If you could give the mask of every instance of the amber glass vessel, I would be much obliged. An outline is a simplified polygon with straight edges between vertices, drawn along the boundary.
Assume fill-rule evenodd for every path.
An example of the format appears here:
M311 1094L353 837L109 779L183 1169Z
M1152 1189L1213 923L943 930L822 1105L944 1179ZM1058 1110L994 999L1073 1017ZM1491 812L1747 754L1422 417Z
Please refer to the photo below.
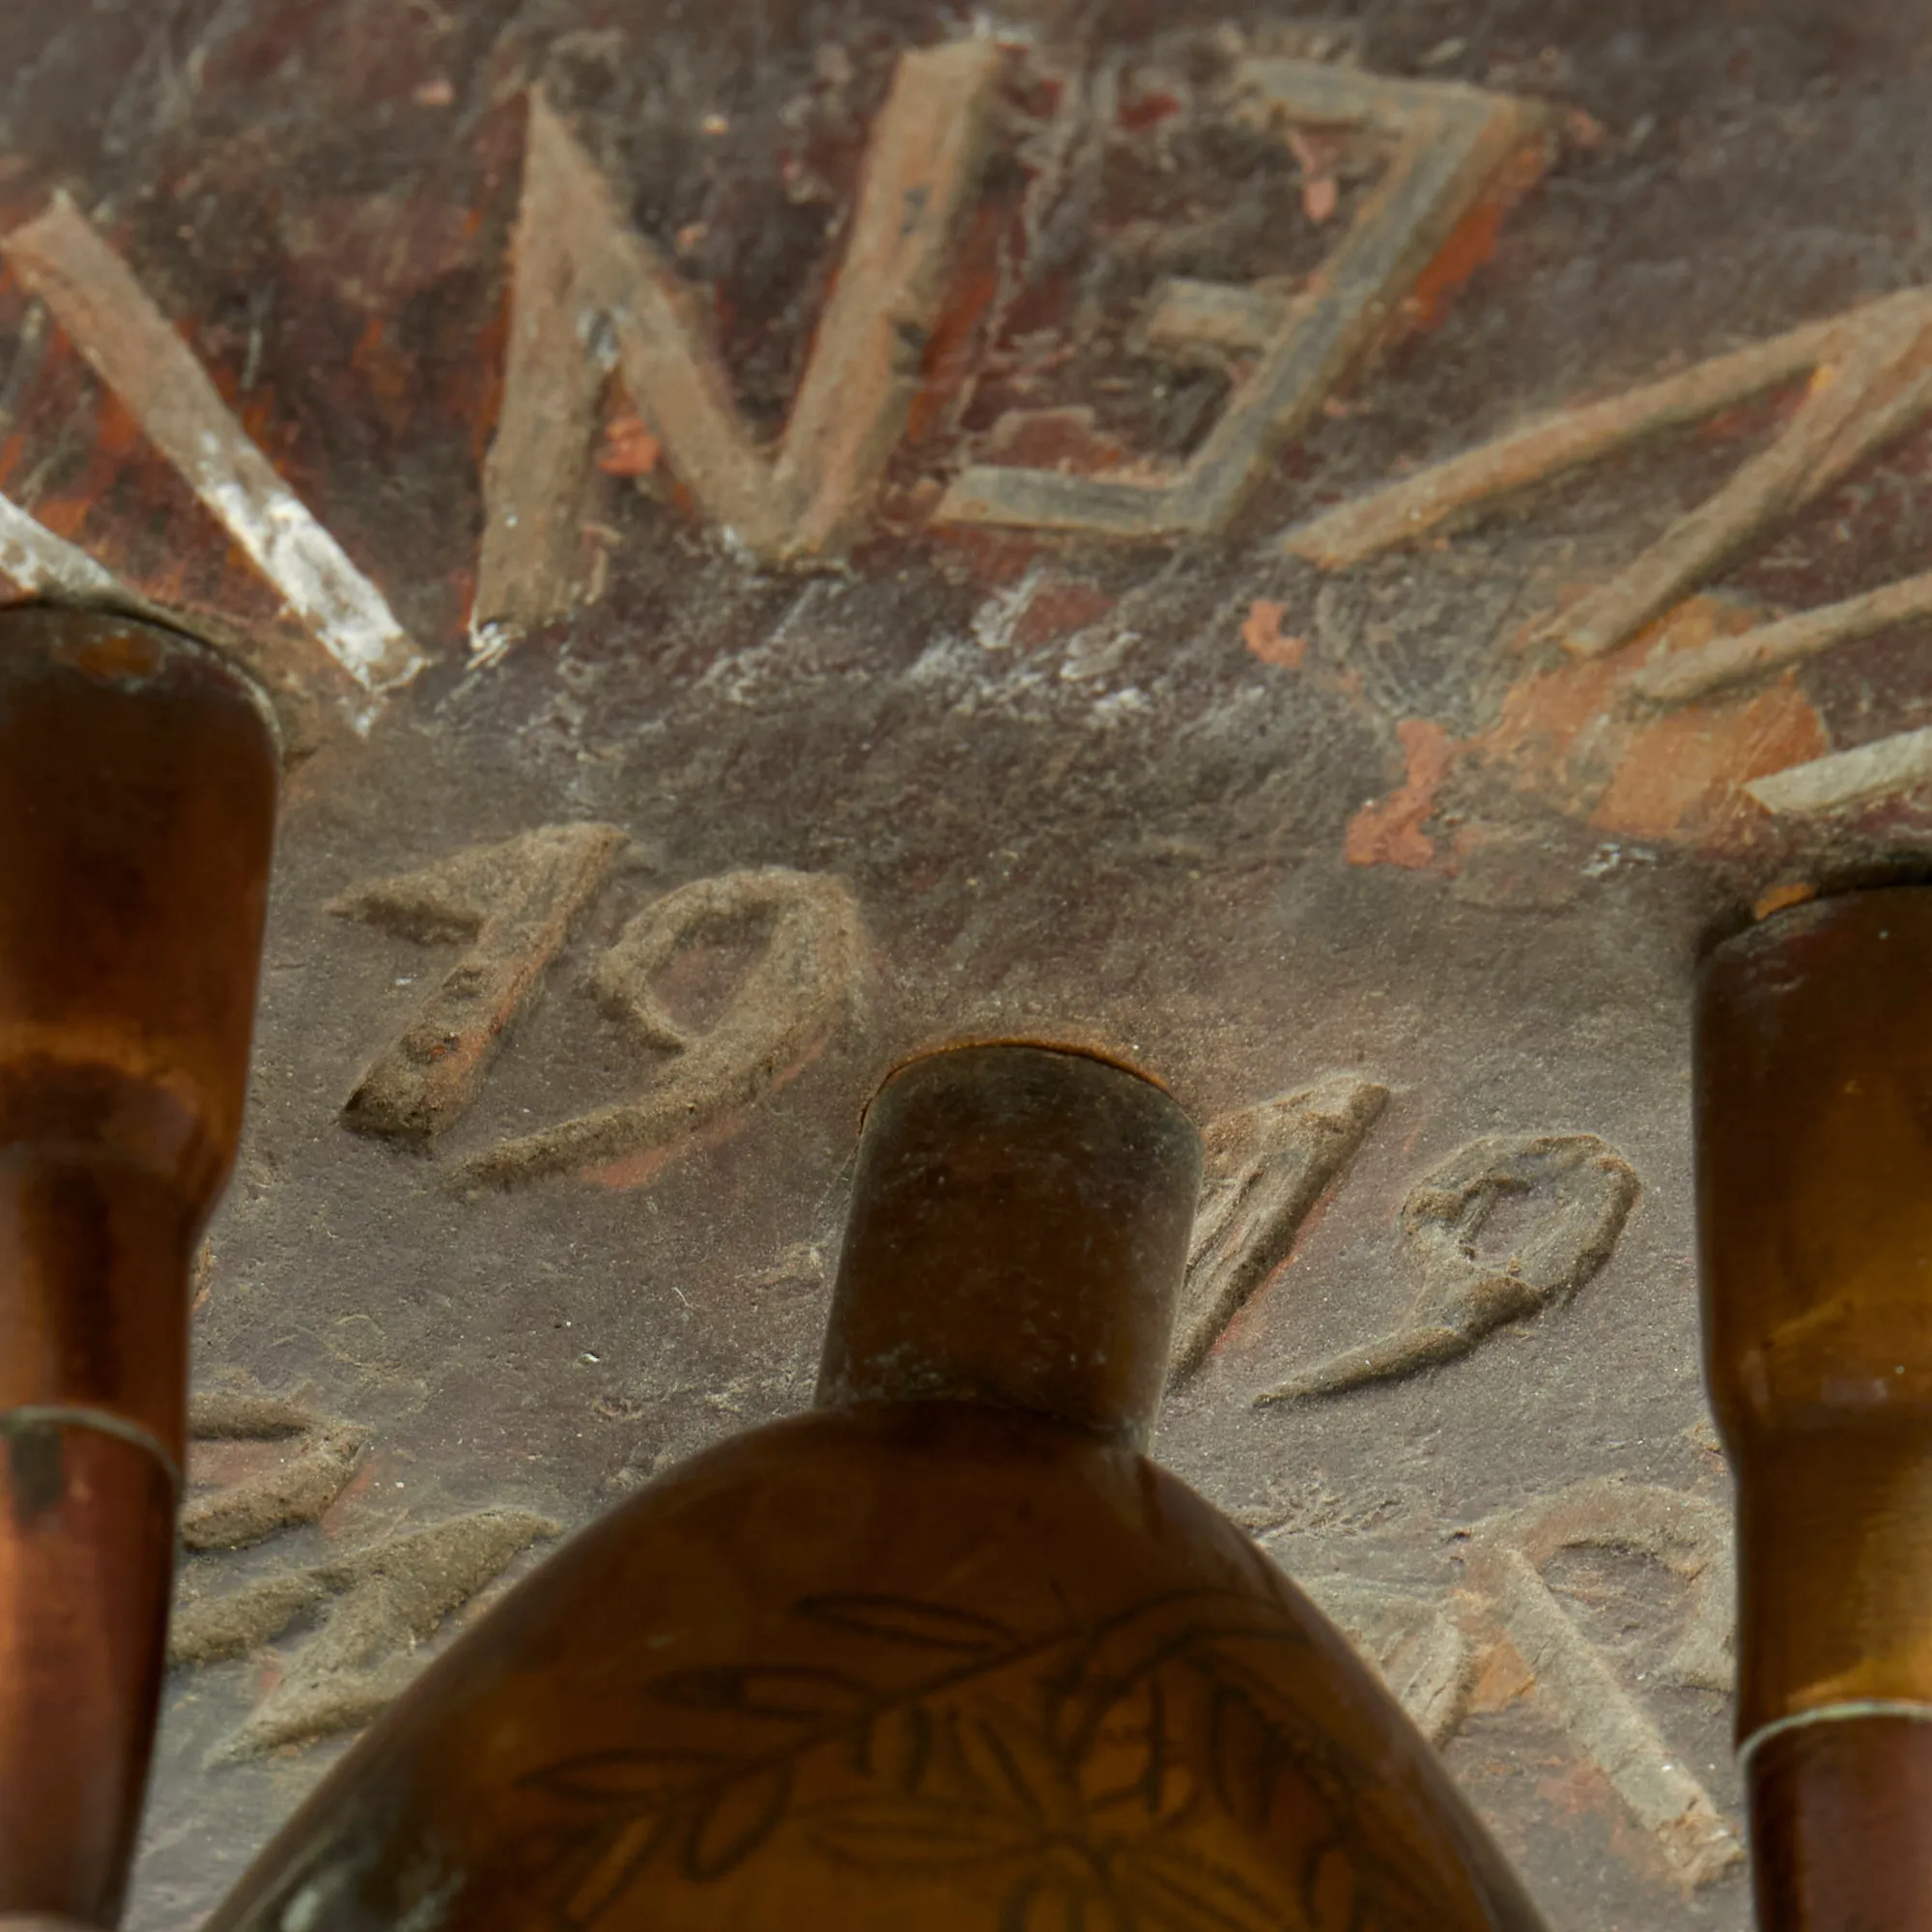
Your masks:
M1535 1915L1420 1737L1337 1634L1248 1540L1141 1453L1160 1388L1199 1176L1199 1144L1175 1103L1139 1076L1078 1054L1002 1045L915 1061L887 1084L868 1115L824 1355L818 1410L699 1456L582 1533L435 1666L325 1782L213 1920L213 1932L334 1932L334 1928L815 1928L994 1932L1438 1932L1535 1926Z
M212 652L166 631L102 614L30 609L0 615L0 1915L48 1914L106 1926L118 1913L142 1796L161 1677L185 1422L189 1264L194 1243L234 1157L242 1106L273 824L277 761L272 726L249 685Z
M1703 985L1697 1055L1697 1147L1707 1378L1737 1488L1741 1595L1738 1740L1746 1758L1758 1918L1766 1932L1916 1932L1932 1926L1932 888L1852 893L1797 906L1725 944L1711 959Z

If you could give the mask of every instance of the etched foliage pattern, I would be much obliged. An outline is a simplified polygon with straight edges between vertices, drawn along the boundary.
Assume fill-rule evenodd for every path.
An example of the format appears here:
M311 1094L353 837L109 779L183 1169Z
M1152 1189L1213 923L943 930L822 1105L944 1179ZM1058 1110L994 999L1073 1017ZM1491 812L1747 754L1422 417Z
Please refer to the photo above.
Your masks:
M984 1897L987 1925L1017 1932L1075 1926L1204 1932L1425 1928L1457 1907L1401 1837L1392 1801L1268 1660L1310 1640L1273 1603L1231 1590L1167 1592L1116 1614L1032 1634L957 1605L889 1594L833 1593L801 1598L790 1613L799 1641L787 1661L668 1671L640 1690L652 1735L677 1742L566 1758L528 1776L524 1788L550 1801L551 1818L518 1848L560 1926L590 1927L628 1900L635 1911L663 1887L718 1885L768 1850L816 1858L916 1898L923 1886ZM1244 1840L1267 1840L1277 1857L1263 1868Z

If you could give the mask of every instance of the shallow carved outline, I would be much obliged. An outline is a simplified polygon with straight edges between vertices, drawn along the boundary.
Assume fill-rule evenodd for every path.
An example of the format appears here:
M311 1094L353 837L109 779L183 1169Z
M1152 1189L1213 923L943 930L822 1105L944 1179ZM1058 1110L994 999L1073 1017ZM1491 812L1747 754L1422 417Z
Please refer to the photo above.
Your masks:
M768 867L694 881L664 895L632 919L592 971L592 989L600 1003L640 1043L676 1056L647 1094L504 1142L463 1162L455 1181L464 1190L522 1184L553 1175L597 1168L613 1185L639 1181L727 1117L797 1072L854 1008L864 968L865 941L856 896L844 879ZM653 989L652 980L693 938L735 932L763 922L764 952L742 978L727 1009L708 1031L693 1036L666 1010Z
M1409 82L1310 61L1253 58L1241 64L1240 77L1264 108L1286 122L1365 128L1395 143L1385 172L1335 253L1305 294L1283 302L1244 289L1191 283L1169 304L1154 338L1176 341L1194 313L1205 335L1225 342L1227 311L1237 310L1251 332L1269 326L1256 364L1201 447L1179 468L1151 481L1113 480L1019 468L976 465L953 482L935 513L935 523L998 525L1131 539L1209 533L1225 527L1263 480L1282 447L1315 416L1323 401L1383 336L1403 296L1487 190L1542 132L1543 111L1531 102L1453 83Z
M1319 1573L1295 1579L1371 1664L1433 1745L1445 1747L1468 1719L1486 1662L1500 1648L1513 1647L1530 1673L1524 1688L1554 1717L1656 1841L1678 1881L1694 1889L1733 1870L1744 1858L1738 1838L1702 1786L1544 1580L1542 1570L1564 1548L1595 1548L1627 1551L1662 1565L1688 1585L1690 1605L1684 1634L1660 1674L1668 1682L1723 1694L1732 1690L1735 1579L1729 1516L1719 1505L1694 1494L1609 1478L1589 1478L1472 1526L1461 1588L1447 1595L1346 1573Z
M1005 57L995 41L972 40L903 53L872 133L838 277L821 319L787 425L775 451L754 446L699 316L696 296L654 245L629 226L607 180L538 92L529 97L523 198L514 246L513 305L502 413L485 469L486 515L471 625L477 650L489 657L522 632L564 613L576 603L596 404L613 366L698 509L759 561L838 554L854 535L905 425L952 253L988 142L992 98ZM592 351L600 324L610 330L611 351L602 361Z
M190 1550L208 1552L183 1576L170 1623L167 1655L173 1667L196 1667L242 1657L305 1625L320 1627L235 1731L213 1747L209 1763L237 1761L363 1726L395 1700L422 1666L414 1648L535 1542L560 1533L559 1524L526 1510L484 1510L384 1537L315 1565L272 1571L224 1593L206 1594L198 1587L215 1554L256 1545L287 1529L318 1521L354 1477L369 1437L366 1429L314 1412L298 1399L218 1389L193 1399L188 1425L192 1440L288 1442L301 1445L288 1463L208 1493L191 1496L182 1516L183 1541Z
M415 871L358 889L334 900L327 909L421 945L466 939L472 943L404 1030L368 1068L342 1110L345 1125L425 1145L457 1122L475 1099L491 1065L514 1027L538 998L547 969L606 884L628 837L610 825L582 823L544 827L497 844L469 848Z
M1388 1089L1359 1074L1338 1071L1301 1090L1259 1103L1210 1124L1204 1133L1205 1172L1171 1353L1172 1377L1179 1379L1198 1368L1238 1311L1290 1254L1301 1225L1321 1196L1353 1157L1387 1104Z
M807 1064L857 1003L866 965L866 940L855 893L838 877L770 867L730 872L674 888L633 917L590 971L590 991L637 1043L673 1056L647 1094L503 1142L460 1161L453 1184L466 1193L592 1168L612 1185L633 1185ZM500 843L467 849L421 869L347 893L327 909L421 944L469 938L473 943L397 1038L377 1057L342 1110L344 1125L428 1147L472 1104L508 1032L538 996L546 970L609 880L626 836L610 826L586 823L546 827ZM652 982L687 944L760 930L764 944L716 1022L701 1033L685 1028L665 1008Z
M1422 1266L1423 1284L1403 1325L1373 1342L1342 1351L1257 1397L1257 1405L1328 1397L1392 1379L1466 1355L1497 1328L1568 1300L1605 1265L1640 1190L1634 1169L1596 1135L1485 1135L1452 1154L1412 1189L1402 1211L1404 1234ZM1475 1252L1489 1218L1500 1202L1544 1186L1553 1189L1555 1201L1501 1265L1485 1264Z
M1679 1878L1690 1888L1707 1884L1742 1862L1743 1848L1708 1794L1559 1604L1540 1573L1559 1549L1591 1547L1629 1550L1661 1563L1686 1580L1691 1591L1690 1621L1663 1673L1673 1682L1721 1692L1732 1689L1731 1618L1735 1588L1729 1518L1715 1502L1665 1489L1596 1477L1474 1527L1465 1578L1534 1674L1539 1693L1606 1776L1637 1819L1652 1833Z
M1666 430L1692 423L1808 374L1811 386L1791 420L1713 497L1681 517L1623 571L1547 621L1546 629L1575 654L1588 658L1617 650L1649 631L1771 526L1834 488L1860 463L1922 424L1932 410L1932 290L1911 289L1696 364L1692 368L1598 403L1571 407L1328 511L1287 533L1282 547L1327 569L1341 569L1420 536L1443 523ZM1921 574L1847 600L1673 654L1662 638L1630 680L1633 693L1657 704L1676 704L1798 665L1838 645L1932 612L1932 574ZM1789 767L1747 782L1745 793L1774 814L1815 815L1913 791L1932 782L1932 731L1917 729Z
M192 1489L184 1500L177 1522L182 1543L190 1552L244 1548L284 1529L318 1520L355 1475L370 1437L368 1430L336 1417L320 1415L298 1401L240 1391L215 1390L191 1398L186 1431L190 1441L289 1443L289 1460L210 1492Z

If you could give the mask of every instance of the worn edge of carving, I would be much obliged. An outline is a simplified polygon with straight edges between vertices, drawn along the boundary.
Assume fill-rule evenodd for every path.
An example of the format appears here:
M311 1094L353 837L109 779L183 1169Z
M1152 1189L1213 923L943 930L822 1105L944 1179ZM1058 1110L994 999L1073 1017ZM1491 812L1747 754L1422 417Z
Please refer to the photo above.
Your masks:
M1383 177L1308 292L1280 307L1280 326L1202 446L1180 467L1147 481L1108 480L1000 466L971 466L952 484L934 514L934 522L997 525L1140 539L1209 532L1225 526L1257 487L1283 445L1313 416L1334 385L1373 351L1393 316L1399 290L1414 279L1487 188L1543 132L1546 118L1536 103L1447 83L1406 83L1298 60L1250 60L1241 69L1249 88L1283 117L1369 126L1397 139ZM1189 284L1196 308L1208 284ZM1170 335L1176 313L1164 298ZM1250 292L1233 289L1236 305Z
M1833 488L1853 467L1919 424L1932 408L1932 294L1916 288L1696 364L1689 370L1598 403L1568 408L1325 513L1285 534L1282 547L1326 569L1340 569L1416 537L1451 518L1808 374L1812 384L1792 419L1724 484L1605 583L1549 619L1546 629L1575 654L1591 658L1617 649L1718 572L1753 535ZM1886 613L1902 602L1912 615L1910 587L1890 586L1867 599L1791 620L1766 653L1763 639L1732 639L1645 668L1634 683L1644 696L1672 702L1752 673L1762 664L1791 662L1839 639L1897 620Z
M575 600L596 401L610 368L595 366L586 347L592 320L607 318L614 340L613 360L682 485L735 543L762 561L835 554L850 540L903 430L944 288L944 271L989 141L993 89L1005 58L996 42L974 40L902 54L867 149L845 252L781 439L770 456L754 447L702 324L696 291L624 217L610 185L539 92L529 97L524 185L514 246L513 310L503 410L485 468L486 517L471 622L473 646L487 659L514 636L568 610Z
M1744 792L1770 812L1794 815L1814 815L1932 786L1932 727L1923 727L1783 769L1747 783Z
M1641 668L1632 679L1632 690L1659 704L1678 704L1804 663L1842 643L1853 642L1932 615L1932 572L1896 581L1852 598L1798 612L1742 633L1661 657Z
M1725 1695L1734 1686L1732 1621L1736 1582L1728 1515L1719 1505L1694 1494L1595 1476L1471 1525L1463 1583L1444 1598L1419 1588L1332 1571L1295 1577L1298 1584L1357 1650L1435 1746L1445 1747L1473 1712L1485 1659L1503 1643L1515 1647L1529 1673L1516 1694L1538 1695L1656 1841L1680 1883L1693 1890L1737 1868L1744 1852L1728 1822L1541 1576L1543 1568L1564 1548L1621 1549L1656 1562L1689 1586L1690 1600L1687 1627L1659 1674L1667 1682Z
M485 1510L388 1538L332 1561L262 1579L222 1595L178 1601L169 1633L169 1662L176 1666L205 1665L242 1657L319 1614L326 1619L284 1676L233 1734L210 1753L210 1764L240 1760L357 1727L392 1703L419 1668L412 1650L535 1542L562 1533L559 1523L529 1511Z
M1655 1837L1681 1882L1692 1889L1710 1883L1742 1862L1744 1848L1701 1784L1665 1745L1653 1720L1633 1702L1612 1670L1559 1605L1540 1571L1561 1548L1582 1547L1623 1548L1648 1557L1680 1575L1693 1591L1690 1628L1664 1669L1672 1680L1694 1688L1728 1691L1733 1674L1728 1653L1728 1613L1734 1593L1729 1522L1722 1509L1700 1498L1662 1489L1593 1477L1535 1505L1487 1520L1473 1528L1466 1578L1515 1644L1563 1723L1605 1773L1626 1804Z
M468 1159L456 1173L455 1185L464 1190L511 1185L600 1165L674 1152L792 1073L848 1012L857 995L866 952L857 897L843 879L774 867L724 874L679 887L634 917L594 971L591 985L601 1005L642 1043L677 1054L650 1094L498 1145ZM710 1031L693 1039L666 1011L649 989L649 980L694 934L736 928L759 917L771 921L765 952L746 973L727 1010Z
M1341 1072L1212 1123L1203 1136L1208 1162L1171 1352L1171 1376L1178 1380L1198 1368L1239 1309L1287 1258L1309 1211L1359 1148L1386 1106L1388 1089L1359 1074Z
M1641 1188L1634 1168L1596 1135L1487 1135L1456 1151L1412 1189L1403 1208L1403 1232L1423 1264L1423 1283L1402 1326L1369 1343L1345 1350L1254 1398L1257 1406L1332 1397L1465 1356L1499 1327L1571 1299L1607 1262ZM1583 1198L1560 1199L1503 1267L1487 1267L1475 1258L1474 1245L1494 1198L1537 1184L1524 1177L1525 1163L1541 1166L1559 1185L1582 1175L1588 1178Z
M1694 422L1803 376L1815 366L1822 347L1841 319L1831 318L1696 364L1688 370L1596 403L1564 407L1492 440L1330 509L1283 534L1281 548L1331 571L1343 569L1427 533L1453 517L1522 491L1655 435ZM1896 303L1899 298L1887 298L1871 309Z
M381 593L287 486L232 415L204 369L122 260L63 191L40 216L6 235L0 248L147 434L333 660L364 692L377 696L412 680L427 661L393 614Z
M319 1416L289 1398L240 1391L216 1390L191 1399L186 1429L191 1441L298 1441L303 1446L290 1462L207 1494L189 1494L179 1513L179 1532L183 1546L191 1551L236 1549L256 1544L285 1528L318 1520L353 1477L370 1437L368 1430L339 1418Z
M1615 650L1712 578L1756 534L1834 487L1859 463L1917 426L1932 407L1932 296L1886 306L1836 327L1822 345L1811 386L1790 422L1711 497L1676 521L1664 534L1610 580L1551 619L1550 630L1575 654L1590 658Z
M470 1106L498 1052L540 995L545 973L604 887L628 837L614 826L583 823L544 828L497 844L467 849L414 872L362 887L332 901L327 910L420 944L468 939L472 943L405 1027L364 1073L342 1110L345 1125L427 1146Z

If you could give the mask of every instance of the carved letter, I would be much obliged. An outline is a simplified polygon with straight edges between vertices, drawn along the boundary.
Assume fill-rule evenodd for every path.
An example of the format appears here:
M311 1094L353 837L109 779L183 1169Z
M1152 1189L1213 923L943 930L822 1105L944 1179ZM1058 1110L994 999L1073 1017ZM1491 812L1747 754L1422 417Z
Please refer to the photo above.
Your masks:
M1289 441L1381 338L1402 298L1477 202L1538 137L1542 116L1527 102L1453 84L1406 82L1312 62L1265 59L1245 63L1244 73L1264 110L1283 122L1367 127L1397 143L1381 180L1339 249L1306 293L1292 300L1199 283L1171 286L1151 326L1150 341L1170 347L1193 341L1256 348L1260 359L1201 448L1179 469L1146 483L1100 480L1023 468L971 468L953 484L936 513L940 521L1039 527L1130 539L1217 531L1231 521Z
M781 445L770 458L753 445L696 315L692 295L651 243L627 227L609 185L539 96L531 97L504 406L486 471L486 521L471 631L486 653L574 603L594 412L605 375L586 347L600 320L610 325L624 381L677 476L704 513L760 559L837 554L849 539L902 432L960 216L976 181L1001 53L991 41L969 41L903 55L872 136L846 251Z
M239 1760L366 1724L400 1694L421 1666L412 1649L536 1540L557 1534L560 1525L526 1511L482 1511L384 1540L329 1563L264 1577L223 1596L185 1596L177 1605L169 1633L169 1661L178 1665L206 1664L244 1655L319 1614L327 1620L288 1671L213 1756Z
M343 1110L346 1123L358 1129L428 1143L468 1109L507 1033L538 995L546 969L604 883L626 836L607 825L580 824L540 829L503 843L466 851L422 870L367 887L337 901L330 909L421 944L468 939L474 942L398 1038L365 1074Z
M1932 408L1932 296L1916 289L1704 363L1674 377L1596 405L1565 411L1335 510L1287 534L1284 547L1328 568L1340 568L1424 532L1450 516L1601 457L1662 429L1699 419L1811 371L1812 388L1783 432L1709 500L1686 516L1624 571L1556 619L1553 627L1569 649L1587 657L1613 650L1714 577L1736 554L1773 524L1834 486L1856 464L1917 425Z
M368 693L379 694L410 681L426 662L379 593L293 493L229 412L208 375L128 270L63 193L39 217L5 238L4 253L151 439L336 663ZM70 547L27 536L9 515L0 520L10 575L20 561L22 585L99 593L105 586L75 565Z
M1630 1698L1607 1662L1579 1632L1542 1578L1541 1570L1561 1548L1591 1546L1631 1550L1664 1565L1691 1584L1691 1624L1664 1672L1672 1681L1710 1690L1729 1690L1732 1674L1727 1651L1732 1586L1729 1523L1716 1505L1666 1490L1598 1480L1579 1484L1531 1508L1478 1525L1471 1547L1468 1582L1486 1595L1556 1714L1660 1843L1686 1885L1704 1885L1742 1861L1742 1848L1699 1782L1666 1747L1652 1721Z
M559 1525L526 1511L482 1511L372 1543L319 1566L269 1573L220 1596L201 1594L209 1558L191 1564L183 1577L169 1631L169 1662L178 1666L205 1665L244 1655L321 1616L324 1627L236 1732L214 1751L215 1760L243 1758L365 1724L401 1692L420 1665L412 1649L533 1542L557 1533ZM189 1416L191 1492L180 1519L184 1543L190 1551L229 1551L256 1545L283 1529L317 1521L347 1486L367 1444L367 1430L313 1413L298 1400L224 1389L194 1398Z
M193 1398L187 1431L197 1449L189 1461L192 1488L183 1503L179 1526L183 1545L191 1551L243 1548L287 1528L319 1520L351 1480L368 1440L368 1431L336 1418L318 1417L297 1403L275 1397L221 1392ZM212 1459L227 1480L205 1486L202 1478Z

